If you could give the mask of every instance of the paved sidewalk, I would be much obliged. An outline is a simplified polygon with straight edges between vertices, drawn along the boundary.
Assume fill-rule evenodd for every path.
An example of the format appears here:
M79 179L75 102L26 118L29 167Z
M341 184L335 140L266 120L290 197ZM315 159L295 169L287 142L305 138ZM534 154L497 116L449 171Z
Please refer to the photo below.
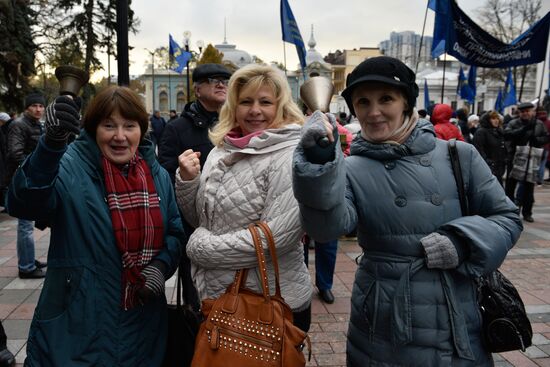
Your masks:
M516 351L495 355L496 367L525 366L550 366L550 186L536 188L536 202L534 210L535 223L525 223L525 229L517 245L509 254L501 269L517 287L526 305L534 330L533 345L524 353ZM350 305L350 298L356 265L354 260L361 250L354 241L340 241L333 290L337 300L331 305L322 304L315 293L312 305L312 324L310 332L313 348L313 356L307 366L345 366L345 344ZM4 214L0 214L0 317L8 335L8 347L16 356L17 366L21 366L25 358L25 345L29 327L42 284L42 280L22 280L17 277L16 236L16 220ZM49 231L35 230L36 252L38 258L45 261L49 242ZM174 278L167 281L167 294L172 298L174 293ZM314 251L310 255L310 271L314 271Z

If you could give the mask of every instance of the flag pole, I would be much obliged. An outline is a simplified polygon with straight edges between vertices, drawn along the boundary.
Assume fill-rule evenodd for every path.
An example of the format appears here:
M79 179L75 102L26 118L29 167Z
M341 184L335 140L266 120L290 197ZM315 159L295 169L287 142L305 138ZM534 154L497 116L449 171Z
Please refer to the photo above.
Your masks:
M286 77L287 75L287 69L286 52L286 46L284 41L282 42L283 44L284 62L285 74Z
M537 97L538 97L537 104L537 109L541 104L541 98L542 90L544 79L544 75L546 67L546 57L543 62L542 73L540 82L539 87L539 91Z
M172 63L172 59L169 54L169 62L168 60L169 65L168 72L169 96L169 112L172 108L172 100L171 96L172 92L171 87L171 75Z
M427 3L424 20L423 23L422 33L420 41L420 43L417 60L416 61L415 72L415 76L417 73L420 60L422 47L423 43L423 40L425 32L425 28L427 17L429 6L428 8L429 2L431 0L428 0Z
M443 104L444 94L445 82L446 64L446 51L444 54L443 74L442 81L441 98L441 104Z

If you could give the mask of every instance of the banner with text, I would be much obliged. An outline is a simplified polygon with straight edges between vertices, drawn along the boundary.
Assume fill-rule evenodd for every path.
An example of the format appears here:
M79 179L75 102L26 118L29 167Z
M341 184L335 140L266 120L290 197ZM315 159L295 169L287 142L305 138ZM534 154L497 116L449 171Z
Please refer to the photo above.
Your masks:
M432 50L432 57L436 58L445 52L455 57L465 64L491 68L500 68L537 63L545 60L550 23L550 11L547 14L509 44L502 42L485 31L469 18L458 6L454 0L437 0L430 8L436 11Z

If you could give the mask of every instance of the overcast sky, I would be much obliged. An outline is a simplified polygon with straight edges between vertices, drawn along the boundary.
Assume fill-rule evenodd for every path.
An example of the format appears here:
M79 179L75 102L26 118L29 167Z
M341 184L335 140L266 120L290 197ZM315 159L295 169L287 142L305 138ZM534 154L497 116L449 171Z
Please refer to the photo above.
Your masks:
M284 60L282 37L279 12L280 0L133 0L132 7L140 21L139 33L129 35L129 42L134 48L130 53L130 74L137 75L142 74L150 57L144 47L152 50L159 46L168 46L168 34L170 33L182 47L183 32L187 30L191 32L191 48L197 50L196 41L202 39L205 43L220 44L224 38L224 19L226 19L227 41L238 48L258 57L267 62ZM350 49L362 47L377 47L380 42L389 38L390 32L412 30L421 35L427 0L289 0L307 49L312 25L317 43L316 49L323 55L338 49ZM476 14L480 6L486 0L457 0L458 5L473 19L478 21ZM287 65L289 69L296 69L298 61L294 45L286 43ZM430 10L427 17L425 35L431 36L433 31L434 13ZM550 8L550 0L543 0L543 16ZM111 61L111 74L116 74L116 60ZM102 55L102 59L106 67L106 56Z

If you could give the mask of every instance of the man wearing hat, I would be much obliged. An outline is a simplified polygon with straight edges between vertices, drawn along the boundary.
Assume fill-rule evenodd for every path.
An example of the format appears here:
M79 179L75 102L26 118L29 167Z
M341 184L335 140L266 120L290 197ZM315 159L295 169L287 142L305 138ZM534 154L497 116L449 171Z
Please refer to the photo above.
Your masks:
M209 138L208 133L218 120L218 113L226 98L227 86L231 73L227 68L220 64L202 64L195 68L192 75L196 100L186 105L181 117L167 123L158 146L158 161L169 173L173 183L175 179L175 173L178 167L178 158L180 154L189 149L200 153L200 163L202 168L209 153L214 147ZM180 273L185 281L183 289L185 297L197 310L200 306L190 273L190 263L184 251L180 265ZM193 228L183 221L184 227L187 235L192 234Z
M231 72L221 64L204 64L196 67L193 72L192 78L196 100L186 105L180 118L170 121L166 126L159 144L159 162L169 173L173 182L178 163L178 157L183 151L190 149L201 154L200 159L201 166L203 166L208 154L213 147L208 136L208 132L218 120L218 112L226 99L227 85Z
M8 130L7 169L7 176L9 183L17 168L35 148L39 139L43 132L43 128L40 120L43 116L46 103L43 95L38 93L31 93L25 99L25 110L22 116L11 123ZM41 278L45 277L45 272L43 269L47 264L35 259L35 246L33 236L34 226L33 221L18 219L17 238L17 251L18 259L19 277L24 279L29 278Z
M509 141L507 176L505 190L508 197L513 201L515 194L517 183L521 182L523 186L523 193L521 196L519 205L521 206L524 221L529 222L534 222L532 215L532 209L534 201L534 183L523 180L518 180L510 175L513 165L513 160L517 146L529 146L539 148L543 147L548 141L548 133L544 124L535 118L535 106L530 102L527 102L518 104L519 117L510 121L504 131L505 139Z

